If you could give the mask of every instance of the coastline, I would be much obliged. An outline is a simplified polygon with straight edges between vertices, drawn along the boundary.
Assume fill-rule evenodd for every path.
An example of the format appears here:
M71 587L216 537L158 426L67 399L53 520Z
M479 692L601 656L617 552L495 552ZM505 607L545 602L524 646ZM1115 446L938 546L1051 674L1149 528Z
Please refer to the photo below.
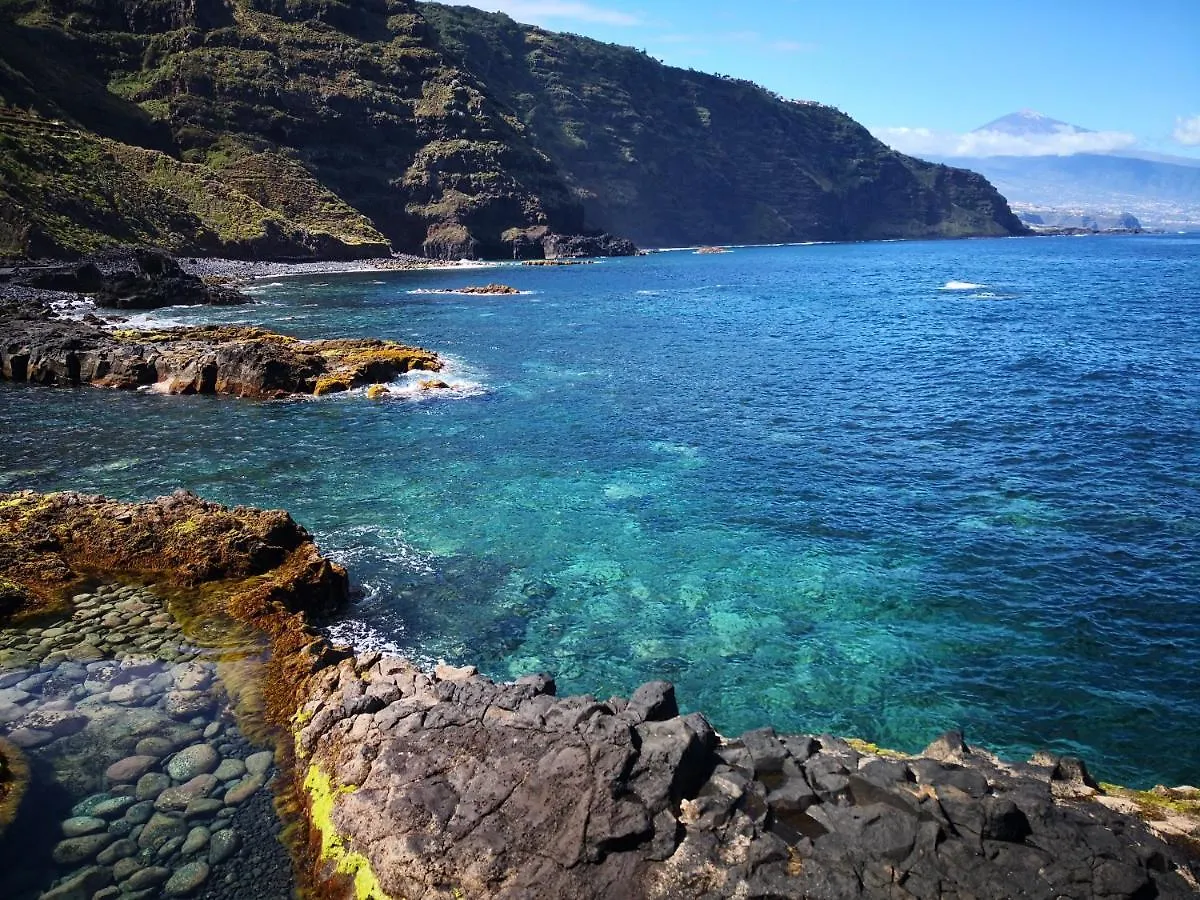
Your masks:
M286 262L250 261L211 257L180 257L179 262L185 272L204 278L225 278L247 283L264 279L340 274L363 274L398 271L466 271L499 267L504 262L477 260L440 261L421 257L403 255L361 260L325 260L298 262Z
M274 743L279 773L270 785L284 805L297 876L324 898L540 896L554 898L709 896L892 897L898 884L911 896L934 896L933 885L981 896L1002 892L1071 897L1186 897L1200 887L1200 790L1123 791L1096 783L1081 760L1039 753L1026 763L1004 762L948 732L915 757L828 735L780 735L765 727L734 738L718 735L699 712L681 716L671 684L652 681L625 698L557 697L551 677L535 674L502 686L481 677L471 667L421 670L405 660L329 645L316 626L348 601L346 571L322 558L310 535L284 512L222 507L183 492L143 503L123 503L92 495L0 493L0 577L6 622L72 645L80 638L55 625L56 617L113 615L101 604L115 602L133 618L121 627L138 640L146 597L165 591L173 627L212 634L222 620L261 635L269 650L261 667L216 668L241 732ZM35 691L9 696L38 749L89 727L89 704L38 712ZM189 776L178 759L212 755L194 747L162 758L179 783L164 795L155 832L174 834L175 803L216 787L211 775ZM76 837L60 855L71 873L81 862L104 875L108 864L89 862L112 841ZM94 580L132 585L106 594L75 594ZM266 780L229 783L238 804ZM118 670L139 671L128 652L114 645ZM78 666L69 648L57 651L57 666ZM117 799L128 760L106 796ZM201 871L185 859L172 878ZM70 828L100 828L96 817Z

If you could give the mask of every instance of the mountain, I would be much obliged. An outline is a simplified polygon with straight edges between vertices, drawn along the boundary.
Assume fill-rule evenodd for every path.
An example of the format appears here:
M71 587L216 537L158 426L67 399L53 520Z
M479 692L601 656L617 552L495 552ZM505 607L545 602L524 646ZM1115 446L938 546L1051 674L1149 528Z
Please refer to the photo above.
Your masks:
M1002 197L979 175L908 158L885 147L845 115L826 106L785 101L752 84L667 67L634 50L519 25L506 16L398 0L0 0L0 255L73 255L117 243L153 244L179 253L269 257L366 256L396 250L436 256L538 256L546 253L624 249L610 240L570 237L611 231L651 245L1012 234L1023 230Z
M641 52L566 34L553 34L467 7L422 4L421 8L437 36L439 46L486 82L500 102L515 112L536 142L565 174L591 222L651 246L1015 233L1004 202L983 179L966 172L935 167L891 151L845 114L814 102L788 102L749 82L667 67Z
M1123 217L1131 214L1145 227L1190 227L1200 224L1200 160L1129 150L1119 150L1108 153L1074 153L1070 155L935 157L939 161L981 172L1005 195L1016 210L1028 220L1058 225L1119 224ZM1001 117L977 129L975 133L987 132L1032 139L1097 134L1095 132L1027 110Z
M1022 214L1036 214L1049 224L1079 224L1086 218L1111 218L1127 213L1136 217L1143 226L1170 227L1200 224L1200 168L1115 155L1078 154L1064 156L953 158L946 162L967 167L985 174Z
M1021 137L1035 135L1042 135L1094 133L1089 130L1054 119L1030 109L1025 109L998 118L976 129L975 132L994 132Z

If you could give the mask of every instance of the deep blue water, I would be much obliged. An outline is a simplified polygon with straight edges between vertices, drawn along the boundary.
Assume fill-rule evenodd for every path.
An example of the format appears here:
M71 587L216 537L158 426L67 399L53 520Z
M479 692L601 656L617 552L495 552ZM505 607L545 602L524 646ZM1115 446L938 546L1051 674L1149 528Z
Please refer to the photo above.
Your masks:
M285 280L260 288L261 306L219 313L178 311L177 320L250 319L304 337L368 334L419 343L450 356L456 394L425 397L410 388L380 403L355 394L317 401L267 403L0 385L0 488L71 488L144 498L182 486L223 502L286 507L350 568L364 592L339 632L422 656L471 663L499 678L550 670L563 690L629 694L643 679L670 677L687 709L704 709L724 734L770 722L782 730L831 731L915 751L948 727L1011 757L1042 747L1082 754L1102 778L1139 785L1200 781L1200 287L1200 237L1140 236L757 248L711 257L679 252L573 268L376 274ZM534 293L519 297L469 297L409 292L501 280ZM952 280L984 286L943 291Z

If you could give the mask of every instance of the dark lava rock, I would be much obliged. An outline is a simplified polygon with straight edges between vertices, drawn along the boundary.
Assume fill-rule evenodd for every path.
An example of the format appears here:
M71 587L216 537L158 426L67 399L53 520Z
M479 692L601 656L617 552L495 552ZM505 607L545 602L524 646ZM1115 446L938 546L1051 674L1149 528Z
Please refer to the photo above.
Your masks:
M660 681L641 687L628 704L583 697L554 698L539 679L501 686L476 675L443 680L401 660L372 656L343 662L316 675L298 738L302 769L327 775L334 799L331 823L346 851L364 854L382 888L392 896L439 897L448 884L473 897L606 898L690 897L855 898L1114 898L1194 896L1181 868L1193 862L1152 835L1143 823L1098 804L1065 797L1052 786L1068 778L1084 778L1076 763L1010 767L951 733L933 744L936 758L892 759L860 751L831 736L781 736L766 728L723 742L699 714L679 717L671 686ZM394 698L374 714L355 701L365 696Z
M169 394L222 394L260 399L278 399L300 394L329 394L391 380L410 370L439 371L443 364L433 352L380 340L303 341L250 326L197 326L156 331L110 330L93 321L58 318L46 302L0 302L0 379L46 385L92 385L125 390L152 385Z
M239 305L253 302L248 296L229 288L207 284L198 277L184 272L176 260L168 254L154 249L133 248L108 251L81 262L28 268L15 273L14 281L37 289L93 295L99 305L111 308L149 310L175 305Z

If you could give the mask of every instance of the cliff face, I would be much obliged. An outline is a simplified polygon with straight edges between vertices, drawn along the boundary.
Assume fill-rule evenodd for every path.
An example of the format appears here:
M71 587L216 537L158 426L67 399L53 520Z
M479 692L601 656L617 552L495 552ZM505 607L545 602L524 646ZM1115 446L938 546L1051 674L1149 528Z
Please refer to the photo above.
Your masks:
M430 255L543 255L549 236L608 229L652 243L843 239L1013 233L1020 227L999 195L980 177L908 159L886 149L846 116L825 107L786 103L751 85L667 68L637 52L519 26L501 15L394 0L0 0L0 255L65 255L120 242L154 244L183 253L281 257L376 255L391 248Z
M563 170L584 203L589 221L647 244L735 243L1014 234L1024 230L1003 199L982 176L913 159L891 151L845 114L821 104L786 101L751 83L664 66L640 51L516 24L510 18L465 7L419 4L445 52L485 80L490 89L525 122L535 143Z

